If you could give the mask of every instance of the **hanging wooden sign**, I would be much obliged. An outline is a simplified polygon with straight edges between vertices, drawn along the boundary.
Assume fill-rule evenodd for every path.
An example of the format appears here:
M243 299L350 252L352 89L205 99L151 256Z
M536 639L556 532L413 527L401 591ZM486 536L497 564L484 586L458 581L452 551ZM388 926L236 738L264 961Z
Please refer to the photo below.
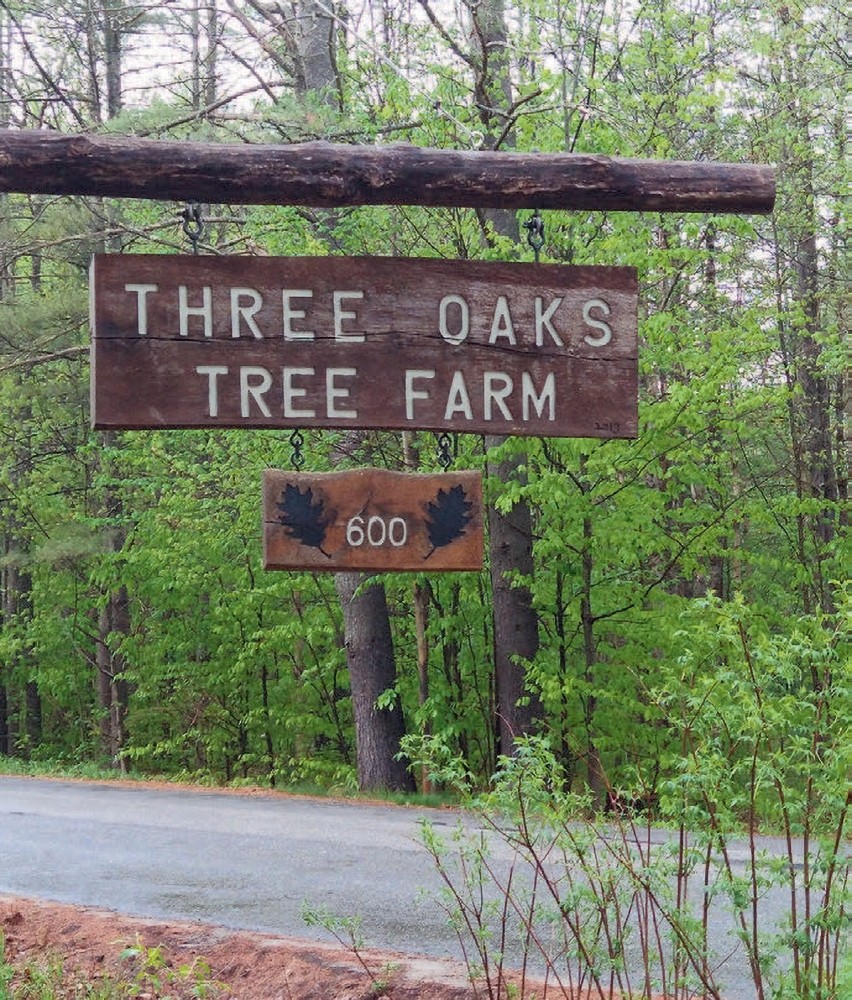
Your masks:
M264 567L268 569L327 571L356 570L425 572L475 570L482 569L484 548L481 474L469 471L437 474L415 474L363 468L334 473L299 473L268 469L263 477Z
M169 427L326 427L448 431L542 436L635 437L638 423L637 278L634 268L385 258L295 258L146 255L96 255L91 268L92 332L92 417L95 428L126 429Z

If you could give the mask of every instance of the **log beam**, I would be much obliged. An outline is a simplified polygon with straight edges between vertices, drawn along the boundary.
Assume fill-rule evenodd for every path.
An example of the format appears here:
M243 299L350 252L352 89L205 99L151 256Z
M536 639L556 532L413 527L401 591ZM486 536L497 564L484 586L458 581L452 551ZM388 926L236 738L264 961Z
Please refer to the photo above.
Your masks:
M69 135L43 130L0 130L0 191L34 194L87 195L229 204L301 205L319 207L398 204L450 207L768 214L773 208L775 189L773 168L763 165L631 159L594 155L441 150L404 145L370 146L312 142L292 145L207 143L79 134Z

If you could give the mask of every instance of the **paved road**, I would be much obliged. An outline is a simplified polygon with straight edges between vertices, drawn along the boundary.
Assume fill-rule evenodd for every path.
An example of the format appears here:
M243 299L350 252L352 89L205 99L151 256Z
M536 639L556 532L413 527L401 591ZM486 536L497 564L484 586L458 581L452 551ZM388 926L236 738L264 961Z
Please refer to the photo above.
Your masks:
M360 916L366 946L437 957L461 958L460 947L440 908L423 896L439 889L438 877L418 838L420 818L426 818L449 838L459 819L451 812L345 803L267 795L245 796L220 793L0 777L0 892L101 907L139 916L207 921L231 927L328 940L328 932L303 923L303 904L326 908L338 916ZM741 956L726 966L727 996L734 1000L752 995ZM713 922L720 936L730 928L729 919L720 913ZM779 895L771 920L783 917L786 899ZM769 850L782 845L766 841Z
M233 927L329 940L328 932L308 928L302 917L303 904L326 908L340 916L361 916L367 945L451 955L455 945L440 914L419 900L419 888L437 885L429 860L417 842L419 817L428 811L273 796L250 796L0 777L0 891L103 907L134 915L207 921ZM433 810L429 818L436 824L456 823L449 815Z

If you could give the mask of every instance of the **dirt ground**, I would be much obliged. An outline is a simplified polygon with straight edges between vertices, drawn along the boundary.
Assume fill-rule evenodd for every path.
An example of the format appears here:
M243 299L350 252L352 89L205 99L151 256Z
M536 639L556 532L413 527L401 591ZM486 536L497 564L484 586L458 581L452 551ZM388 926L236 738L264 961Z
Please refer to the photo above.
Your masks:
M133 995L143 1000L188 1000L202 996L212 1000L454 1000L558 1000L591 1000L591 989L572 994L528 979L522 984L515 978L513 991L490 992L485 984L471 984L462 964L365 949L358 958L341 946L257 933L237 932L213 925L136 919L108 911L0 895L0 943L5 939L5 960L17 968L61 958L66 975L65 984L97 982L105 977L136 983ZM160 956L146 977L141 960L151 956L153 949ZM204 963L199 981L181 969L199 968L199 961ZM208 993L194 988L200 982L213 985ZM620 993L607 993L609 1000L619 1000ZM121 957L128 948L134 956ZM67 996L83 995L73 990ZM0 979L0 996L5 996Z
M135 977L150 949L161 949L164 967L151 973L147 979L173 980L163 993L175 998L191 996L192 978L186 974L171 976L168 971L188 966L202 958L211 970L203 976L221 985L216 1000L372 1000L383 996L391 1000L475 1000L479 995L468 982L465 969L459 964L371 951L360 953L366 967L344 947L263 934L236 932L212 925L134 919L106 911L0 895L0 930L5 938L5 959L15 965L61 956L68 976L98 978L105 975ZM160 994L147 982L141 996L154 998ZM121 958L127 948L136 954Z

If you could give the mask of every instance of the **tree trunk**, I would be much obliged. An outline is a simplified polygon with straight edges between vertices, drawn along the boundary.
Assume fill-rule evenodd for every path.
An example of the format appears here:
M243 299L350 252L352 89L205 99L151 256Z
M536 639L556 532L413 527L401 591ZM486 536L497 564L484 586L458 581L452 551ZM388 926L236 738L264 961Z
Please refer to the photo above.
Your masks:
M117 582L105 597L105 603L98 621L98 635L96 656L98 704L100 711L101 748L110 765L124 771L127 765L121 754L126 740L125 722L129 704L129 688L124 675L126 664L119 648L123 637L129 635L130 629L129 596L125 586ZM107 522L106 530L109 534L108 546L111 552L120 552L125 540L125 529L122 523L123 509L121 496L109 488L102 499L102 515ZM99 439L105 453L115 446L116 435L106 431Z
M381 695L396 688L396 673L393 646L384 586L373 578L357 595L358 587L369 579L360 573L337 573L334 579L343 612L346 650L356 731L358 779L360 790L378 790L415 791L415 783L405 760L398 759L401 739L405 731L402 709L397 696L390 707L378 708L376 703Z
M542 714L540 702L526 687L526 663L534 658L538 649L538 621L528 585L512 585L511 576L516 573L531 578L533 571L531 514L527 503L518 503L506 514L499 513L492 505L488 510L491 553L490 568L492 587L497 726L500 754L512 754L517 738L531 733ZM496 467L489 463L488 471L505 481L515 463L502 463Z
M798 308L788 310L786 343L782 343L788 375L793 374L790 386L791 429L798 495L810 505L812 513L798 515L799 556L809 575L811 592L805 596L806 608L835 613L831 559L839 520L840 476L838 466L846 456L835 454L831 422L836 402L832 398L832 383L824 362L824 337L823 300L828 297L828 289L822 280L817 235L819 222L815 173L815 144L811 134L815 105L810 99L810 73L800 45L808 32L799 12L786 5L779 9L781 46L781 78L787 139L785 168L790 177L791 189L783 219L780 252L788 252L792 260L790 297ZM779 303L785 304L779 283ZM806 540L813 546L809 555Z
M0 755L5 756L12 756L12 746L10 716L10 708L7 690L4 679L0 676Z
M27 755L40 742L42 734L42 715L36 663L32 651L32 640L29 632L33 616L32 577L27 568L27 556L32 541L24 530L16 511L12 507L7 514L6 567L4 575L3 610L2 618L5 627L13 629L16 641L7 666L9 681L22 703L23 711L19 718L17 738L10 738L13 752L23 751ZM7 415L8 426L23 429L23 433L13 435L11 462L8 474L11 496L15 496L19 487L26 482L33 469L33 447L28 428L32 426L33 414L30 402L25 402L19 409Z
M427 631L430 588L428 581L424 583L415 582L413 589L413 598L417 652L417 663L419 686L419 704L422 709L428 701L430 689L429 678L429 645ZM421 771L421 791L428 792L432 790L432 785L427 768ZM423 721L422 732L424 736L430 736L432 731L431 720L427 717Z
M14 756L13 696L11 664L7 662L0 662L0 755ZM9 621L7 600L8 588L9 567L0 568L0 627L6 628ZM8 554L9 548L8 535L4 540L3 554Z
M525 666L535 658L539 647L538 620L529 586L511 583L516 574L531 580L534 574L532 516L528 502L520 499L507 513L500 511L492 504L488 509L492 598L493 633L498 753L505 755L513 753L516 740L535 731L537 722L543 717L543 708L537 695L527 688ZM518 476L526 456L518 455L497 464L487 458L486 472L505 483ZM488 436L485 447L490 451L504 443L505 437Z
M17 740L13 734L13 727L7 723L7 738L12 753L21 751L28 757L33 747L39 744L42 734L42 716L41 701L29 639L26 633L32 617L32 577L13 562L6 567L3 618L7 627L12 627L20 637L19 648L12 660L10 674L12 685L22 692L23 711Z
M398 759L401 739L405 731L402 709L397 697L390 708L377 709L376 702L381 694L396 688L396 669L391 629L384 586L375 579L356 596L357 587L368 578L359 573L341 573L335 575L335 584L343 615L345 644L355 727L358 779L361 790L392 790L415 791L415 783L405 761ZM300 20L295 40L302 79L297 81L297 92L304 98L312 97L328 103L339 85L333 54L334 22L314 0L304 0L299 5ZM341 462L356 448L361 436L356 430L347 434L337 457Z
M528 503L521 499L506 515L491 506L488 511L490 540L495 678L498 752L505 755L512 754L516 739L532 732L542 712L540 702L526 688L526 663L534 659L538 649L538 622L528 586L512 586L511 576L518 573L529 578L533 576L532 517ZM485 0L474 13L476 46L472 55L476 71L474 95L488 148L495 149L501 138L513 147L515 134L505 124L505 111L512 105L512 91L503 0ZM514 214L502 208L484 210L483 217L498 234L517 242L519 238L518 222ZM525 457L520 455L499 463L487 462L487 472L505 482L516 477ZM501 446L506 438L490 435L485 442L488 450Z
M202 64L202 89L203 99L206 107L212 107L217 98L218 83L217 78L217 63L219 40L219 20L217 6L217 0L207 0L206 45L207 49Z
M592 550L593 528L591 518L585 517L583 521L583 545L581 562L582 582L581 605L580 609L584 656L584 677L586 688L584 703L584 720L586 735L586 753L588 784L597 808L603 808L606 800L605 778L594 730L594 720L597 704L597 697L594 692L598 682L596 668L598 661L595 631L595 619L592 606L592 591L594 560Z
M121 19L123 12L123 0L109 0L104 6L102 29L107 102L107 118L112 119L118 115L122 108L122 30Z
M199 112L214 105L217 95L217 83L216 74L219 24L216 0L207 0L203 5L199 0L195 0L190 13L190 61L191 65L190 102L194 111ZM206 17L202 24L202 10L206 10Z
M125 772L126 763L121 755L126 739L125 726L129 697L128 684L123 675L126 665L116 646L130 630L127 588L121 586L111 593L99 616L97 649L96 653L98 706L100 713L100 731L102 752L112 766Z
M190 12L190 59L191 65L190 88L190 103L194 112L200 112L202 99L202 79L200 34L200 12L198 0L195 1Z
M296 48L298 53L298 64L295 84L298 95L304 98L308 95L325 103L338 105L340 88L335 55L335 21L329 14L329 5L315 0L297 0Z

